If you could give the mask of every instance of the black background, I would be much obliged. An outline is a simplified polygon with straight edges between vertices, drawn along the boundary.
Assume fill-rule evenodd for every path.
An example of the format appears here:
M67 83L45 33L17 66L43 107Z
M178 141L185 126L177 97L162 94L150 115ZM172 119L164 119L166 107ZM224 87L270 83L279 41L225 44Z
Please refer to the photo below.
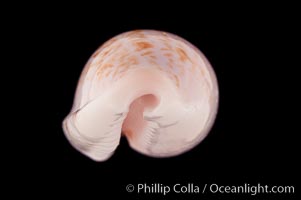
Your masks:
M33 179L35 184L33 191L45 191L46 195L57 195L64 191L70 195L95 195L100 197L105 194L116 194L131 199L140 199L151 195L127 193L125 189L126 184L149 183L160 183L168 185L193 183L199 185L215 183L223 185L239 185L243 184L296 185L300 167L297 161L301 157L297 150L298 133L295 101L296 83L294 69L299 66L293 61L295 40L291 38L295 33L296 19L292 11L289 15L268 7L246 10L245 7L224 11L215 9L203 14L204 8L193 10L184 8L177 10L156 9L150 12L140 9L133 12L106 11L101 7L97 13L85 9L55 8L48 11L39 10L25 19L20 18L24 26L19 28L24 33L20 38L33 50L30 57L37 58L29 63L27 80L33 90L26 94L31 97L29 110L33 108L39 112L30 120L31 130L28 137L32 140L23 151L27 153L18 162L24 166L20 172L29 176L24 180ZM117 34L136 29L154 29L173 33L186 39L199 48L207 57L215 70L219 84L220 100L217 118L209 136L194 149L182 155L173 158L157 159L144 156L137 153L128 146L127 141L123 138L115 153L108 161L97 163L80 154L69 144L64 135L61 126L62 121L71 108L78 79L85 63L96 49L103 43ZM175 197L186 199L200 199L206 196L222 198L221 194L184 194ZM271 196L286 199L294 195L276 194ZM227 195L239 199L244 198L249 195ZM157 194L156 199L163 199L163 195ZM41 16L42 21L37 20ZM185 9L187 14L182 13Z

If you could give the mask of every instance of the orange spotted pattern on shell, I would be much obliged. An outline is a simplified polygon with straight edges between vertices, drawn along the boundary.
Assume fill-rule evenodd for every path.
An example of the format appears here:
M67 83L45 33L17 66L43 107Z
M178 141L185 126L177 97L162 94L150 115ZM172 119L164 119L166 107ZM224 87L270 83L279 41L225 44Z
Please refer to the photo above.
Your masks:
M203 62L202 54L192 44L181 38L172 34L164 32L147 30L138 30L121 34L113 38L100 47L92 56L90 61L86 67L85 72L92 71L90 74L87 74L86 79L96 79L102 82L111 81L116 81L124 76L129 71L139 68L150 68L157 69L167 74L171 81L173 81L176 87L180 88L184 91L191 87L196 82L209 74ZM204 83L209 87L208 83L205 80Z

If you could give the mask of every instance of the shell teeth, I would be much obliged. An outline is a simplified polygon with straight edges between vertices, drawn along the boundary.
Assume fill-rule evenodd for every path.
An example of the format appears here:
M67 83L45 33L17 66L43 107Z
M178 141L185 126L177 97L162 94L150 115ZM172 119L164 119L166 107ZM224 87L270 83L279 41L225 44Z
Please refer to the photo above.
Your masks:
M78 84L73 107L70 114L65 118L63 125L64 132L67 138L76 149L85 155L96 161L104 161L112 155L119 144L122 132L128 140L131 147L137 151L148 156L157 157L167 157L179 155L194 147L206 137L215 119L218 105L218 85L213 69L203 54L195 47L185 40L172 34L158 31L141 30L124 33L113 38L100 47L90 58L83 71Z

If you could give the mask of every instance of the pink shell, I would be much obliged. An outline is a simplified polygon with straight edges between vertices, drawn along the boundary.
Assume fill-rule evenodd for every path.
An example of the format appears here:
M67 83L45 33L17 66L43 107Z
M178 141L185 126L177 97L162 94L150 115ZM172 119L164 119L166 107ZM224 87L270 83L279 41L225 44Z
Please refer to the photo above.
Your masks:
M121 34L111 39L99 48L91 57L83 70L77 89L74 104L70 114L65 119L63 125L65 134L73 146L84 154L97 161L103 161L110 157L118 145L122 131L127 138L132 148L146 155L156 157L166 157L178 155L196 146L208 133L214 121L218 105L218 87L216 78L212 68L205 56L194 46L185 40L172 34L158 31L146 30L138 30Z

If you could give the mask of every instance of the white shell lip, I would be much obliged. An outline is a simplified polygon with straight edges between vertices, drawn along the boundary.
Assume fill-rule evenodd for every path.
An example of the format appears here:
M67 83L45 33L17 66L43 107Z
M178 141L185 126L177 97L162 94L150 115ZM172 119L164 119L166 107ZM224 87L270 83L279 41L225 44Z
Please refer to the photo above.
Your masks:
M178 156L190 150L199 144L207 136L215 122L219 106L219 89L216 75L209 61L199 49L187 41L171 33L161 32L153 30L139 30L147 33L151 35L155 35L159 33L169 36L184 43L195 51L200 57L209 73L210 81L212 85L210 96L211 101L210 115L207 119L205 129L200 130L200 133L190 142L182 146L171 151L165 152L163 151L159 153L155 151L146 151L144 147L138 147L129 139L129 144L133 149L142 154L147 156L159 158ZM102 142L96 138L92 138L80 133L75 124L75 115L82 110L85 109L85 105L89 105L94 100L91 100L79 108L81 101L78 97L84 96L82 86L80 82L77 89L75 101L70 114L63 120L63 129L66 136L74 148L83 154L96 161L104 161L111 157L118 145L121 135L121 129L119 134L114 133L114 142L109 145L103 145L107 148L102 149L100 153L98 152ZM155 109L159 109L164 98L160 95L160 91L142 90L144 89L136 91L136 95L132 93L132 99L134 99L144 95L151 94L155 95L159 100L159 105ZM116 36L113 38L117 38L130 33L134 31L130 31ZM108 106L117 112L115 113L121 113L111 104ZM120 101L113 100L116 106ZM176 91L173 95L176 99L175 95L179 95ZM120 109L126 114L125 109ZM88 67L90 61L85 65ZM139 73L139 64L137 68ZM80 78L83 79L83 73ZM135 73L135 70L130 71ZM125 115L123 121L127 116ZM150 71L156 71L155 69ZM125 102L131 102L131 100ZM104 137L100 137L101 140ZM130 74L129 70L128 74Z

